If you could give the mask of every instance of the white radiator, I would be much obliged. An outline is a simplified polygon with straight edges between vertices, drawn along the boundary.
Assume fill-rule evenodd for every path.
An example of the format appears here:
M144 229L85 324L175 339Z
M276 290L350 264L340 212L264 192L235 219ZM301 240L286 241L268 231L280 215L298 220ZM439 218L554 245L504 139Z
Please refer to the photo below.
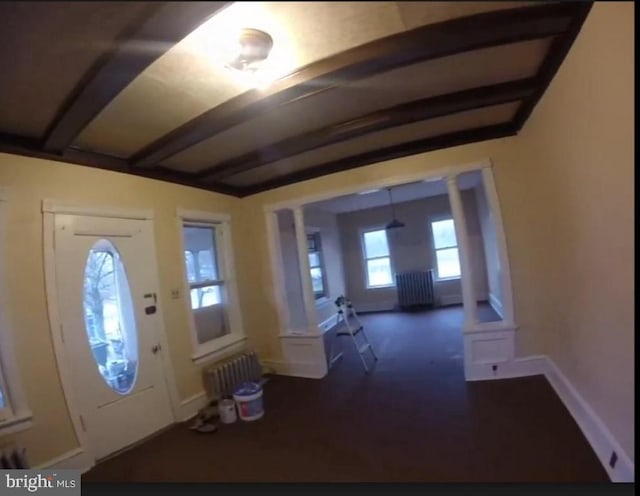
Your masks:
M26 453L24 448L19 448L15 447L13 448L3 448L0 452L0 470L22 469L26 469L30 468L26 458Z
M208 380L210 388L210 393L213 399L222 399L231 397L235 387L245 381L260 381L262 374L262 369L255 352L248 352L233 357L218 363L206 370L206 376Z

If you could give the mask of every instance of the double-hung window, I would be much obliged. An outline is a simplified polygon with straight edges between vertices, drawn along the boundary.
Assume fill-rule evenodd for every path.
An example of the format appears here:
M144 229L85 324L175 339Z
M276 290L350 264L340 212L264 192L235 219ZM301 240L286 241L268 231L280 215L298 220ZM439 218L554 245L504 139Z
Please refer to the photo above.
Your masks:
M216 241L216 227L212 225L187 224L183 228L183 234L185 250L184 252L186 269L190 292L191 308L195 310L221 304L224 285L224 279L219 262L219 252Z
M318 231L313 233L307 234L307 240L308 252L310 271L314 295L315 299L318 300L327 297L327 289L325 272L322 253L320 233Z
M230 220L228 215L179 209L178 214L182 238L186 296L191 313L191 326L194 348L193 360L197 363L202 363L215 358L216 353L239 351L245 340L238 300L233 263Z
M385 229L362 232L362 242L365 262L366 280L367 288L375 288L393 286L394 284L389 247L386 230Z
M431 222L431 227L433 238L433 243L435 254L437 279L455 279L461 276L458 245L455 230L455 225L452 218L448 218Z

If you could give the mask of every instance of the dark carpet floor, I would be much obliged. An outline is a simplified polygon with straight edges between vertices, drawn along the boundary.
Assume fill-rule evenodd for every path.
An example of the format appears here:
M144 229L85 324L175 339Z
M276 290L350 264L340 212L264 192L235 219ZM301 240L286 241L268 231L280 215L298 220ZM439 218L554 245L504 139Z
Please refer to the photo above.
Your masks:
M579 482L608 481L606 474L574 420L543 376L468 383L464 381L461 328L463 316L461 306L414 314L380 314L363 316L364 326L380 358L371 374L365 375L356 353L343 340L345 355L323 380L275 376L265 386L265 418L255 422L224 425L215 434L200 434L187 430L186 425L175 426L136 447L99 464L83 476L83 481L226 482ZM491 310L481 306L480 311L485 320Z

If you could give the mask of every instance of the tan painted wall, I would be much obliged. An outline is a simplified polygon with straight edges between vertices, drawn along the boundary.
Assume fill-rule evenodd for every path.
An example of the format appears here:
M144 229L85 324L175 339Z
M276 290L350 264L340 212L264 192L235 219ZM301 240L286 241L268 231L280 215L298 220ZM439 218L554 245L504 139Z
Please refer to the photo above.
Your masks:
M41 200L47 198L72 203L105 206L153 209L155 213L155 233L162 308L179 395L183 399L202 391L201 379L190 358L192 350L188 325L187 307L182 299L172 300L169 293L172 288L183 290L182 257L179 244L180 235L176 219L176 206L214 212L232 212L237 199L181 186L90 168L4 154L0 154L0 185L9 187L7 267L10 328L13 332L18 366L28 404L34 415L34 427L12 436L27 449L30 462L35 465L61 455L78 446L68 414L61 384L58 377L45 300Z
M529 226L531 243L537 248L530 265L537 269L532 273L530 302L523 302L516 288L520 310L525 303L537 312L528 315L536 330L535 338L541 351L550 355L587 401L601 417L633 460L634 454L634 223L634 3L596 2L567 58L521 134L522 148L520 168L523 181L531 186L523 200L535 203L538 213Z

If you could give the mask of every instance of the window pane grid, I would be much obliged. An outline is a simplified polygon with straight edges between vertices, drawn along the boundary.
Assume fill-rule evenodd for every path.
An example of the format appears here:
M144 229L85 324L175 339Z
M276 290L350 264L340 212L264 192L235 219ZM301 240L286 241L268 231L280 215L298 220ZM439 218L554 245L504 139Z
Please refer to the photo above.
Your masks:
M461 274L458 248L455 230L455 225L453 219L446 219L442 220L431 222L436 262L437 274L438 279L459 278Z
M316 300L326 296L324 268L324 262L322 258L322 244L320 234L319 232L306 234L307 240L307 246L309 266L313 292Z
M367 287L384 287L393 285L393 279L390 255L386 231L383 230L363 232L363 243L364 255L366 266L366 277Z

